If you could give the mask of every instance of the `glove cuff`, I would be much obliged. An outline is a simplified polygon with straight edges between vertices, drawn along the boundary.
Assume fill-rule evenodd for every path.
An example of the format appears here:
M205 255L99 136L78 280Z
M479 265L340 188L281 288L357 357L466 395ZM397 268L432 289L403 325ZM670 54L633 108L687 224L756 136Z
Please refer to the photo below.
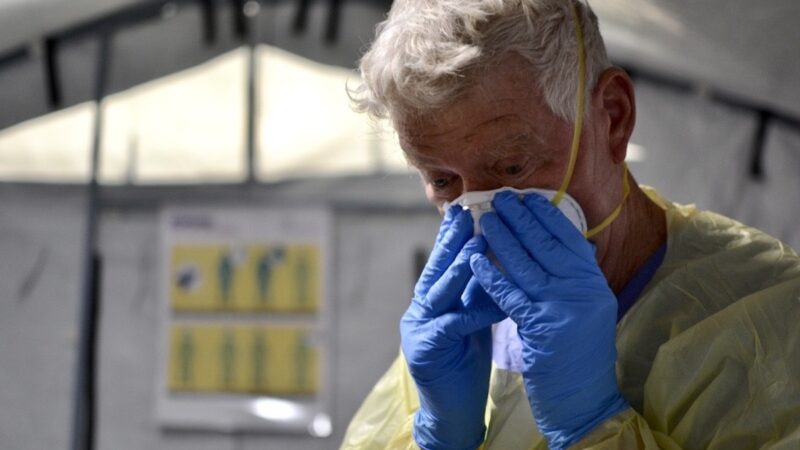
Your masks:
M529 400L538 426L540 431L547 440L551 449L564 449L578 441L598 425L626 409L630 407L622 395L617 384L614 366L610 365L609 369L596 378L579 386L575 386L568 391L556 396L550 396L545 400L528 389Z

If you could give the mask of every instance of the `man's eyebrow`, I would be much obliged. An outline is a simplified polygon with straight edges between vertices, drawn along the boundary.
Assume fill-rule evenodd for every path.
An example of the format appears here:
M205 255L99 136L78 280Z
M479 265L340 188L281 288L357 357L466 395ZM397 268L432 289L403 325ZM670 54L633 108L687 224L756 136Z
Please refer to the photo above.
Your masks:
M413 166L418 168L426 163L426 158L420 154L418 154L414 149L410 151L403 151L406 161Z

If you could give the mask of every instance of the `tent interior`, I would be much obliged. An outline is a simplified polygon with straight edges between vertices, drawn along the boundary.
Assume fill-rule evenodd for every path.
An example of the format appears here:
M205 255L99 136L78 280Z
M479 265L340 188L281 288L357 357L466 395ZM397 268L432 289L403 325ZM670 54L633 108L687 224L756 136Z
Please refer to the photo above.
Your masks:
M85 330L86 275L94 252L100 256L95 389L95 447L112 449L337 449L348 423L365 396L398 353L397 326L439 224L438 212L427 203L418 177L405 161L389 124L375 122L351 110L345 87L359 84L357 62L392 3L388 0L5 0L0 3L0 362L0 439L6 449L64 448L73 437L78 369ZM637 123L628 154L629 168L639 183L655 187L669 200L713 210L765 231L799 249L800 142L800 4L794 0L705 0L592 0L612 62L628 70L636 85ZM324 343L317 419L299 428L247 428L239 416L216 426L171 426L162 414L166 313L164 213L180 209L280 213L299 208L326 210L326 284L320 325Z

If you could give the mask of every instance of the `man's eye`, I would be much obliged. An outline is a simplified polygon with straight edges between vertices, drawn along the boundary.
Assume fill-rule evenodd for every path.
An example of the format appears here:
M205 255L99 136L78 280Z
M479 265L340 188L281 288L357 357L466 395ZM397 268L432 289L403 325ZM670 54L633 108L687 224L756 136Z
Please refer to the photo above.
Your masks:
M492 165L492 171L499 177L515 177L522 176L526 173L530 172L532 168L531 162L528 157L515 156L511 157L505 158L503 160L499 161Z
M524 168L523 165L519 164L515 164L513 165L507 166L504 170L505 175L512 176L518 175L523 172Z
M446 187L449 183L449 179L447 178L435 178L430 181L431 185L438 189L442 189Z

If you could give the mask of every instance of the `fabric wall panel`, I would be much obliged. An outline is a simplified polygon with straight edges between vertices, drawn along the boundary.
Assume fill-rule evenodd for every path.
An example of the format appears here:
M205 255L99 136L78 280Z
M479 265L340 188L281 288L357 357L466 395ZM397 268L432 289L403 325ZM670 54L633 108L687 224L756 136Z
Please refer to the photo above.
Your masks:
M3 186L0 190L0 308L0 421L0 447L18 450L32 450L66 448L69 441L72 411L73 375L76 343L79 335L76 325L80 292L82 247L84 224L82 219L83 197L80 193L44 192L40 189Z
M670 200L682 203L696 203L699 207L727 214L735 210L742 189L741 183L748 175L752 137L757 123L752 115L717 104L697 96L673 91L657 85L640 82L636 84L637 104L637 123L632 141L644 147L645 161L631 164L631 169L639 183L655 186Z

